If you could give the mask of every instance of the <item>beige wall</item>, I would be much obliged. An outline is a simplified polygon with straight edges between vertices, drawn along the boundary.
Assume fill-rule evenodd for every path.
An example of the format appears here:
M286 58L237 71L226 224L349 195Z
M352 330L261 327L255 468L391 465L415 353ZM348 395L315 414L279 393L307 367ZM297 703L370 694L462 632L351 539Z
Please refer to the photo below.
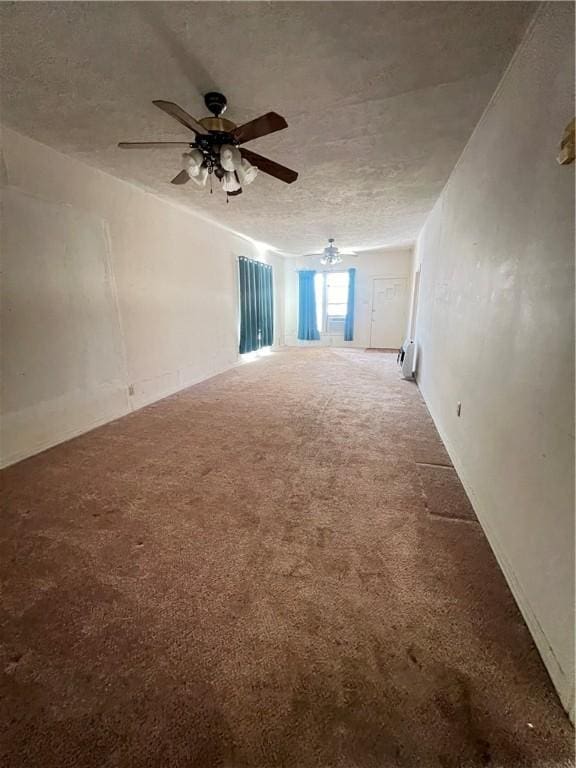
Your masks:
M574 59L573 4L556 3L544 6L518 52L426 224L417 245L422 275L417 328L419 385L527 621L565 706L574 709L574 175L574 166L559 166L555 160L564 127L574 114L573 87ZM462 418L456 418L456 402L462 401Z
M260 250L254 244L161 199L4 128L2 172L2 365L2 464L11 463L233 366L238 361L237 258L238 254L273 262L276 284L276 341L283 340L283 259Z
M345 342L342 335L322 333L320 342L302 342L297 339L298 317L298 270L307 269L324 270L318 258L285 259L285 283L286 291L285 308L286 312L285 323L286 343L290 345L317 346L349 346L365 348L370 346L370 337L373 279L377 277L403 277L407 278L406 315L408 318L413 266L413 255L412 248L382 249L361 253L355 258L347 257L334 270L344 270L352 267L356 267L355 324L353 342Z

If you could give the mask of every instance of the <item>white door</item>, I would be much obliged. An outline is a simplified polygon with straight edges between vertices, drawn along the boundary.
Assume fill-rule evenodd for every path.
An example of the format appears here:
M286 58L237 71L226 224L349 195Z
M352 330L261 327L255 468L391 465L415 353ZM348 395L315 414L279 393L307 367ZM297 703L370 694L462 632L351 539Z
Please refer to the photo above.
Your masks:
M400 349L406 334L408 303L407 286L407 278L376 278L373 282L373 290L370 345L372 348L393 349Z

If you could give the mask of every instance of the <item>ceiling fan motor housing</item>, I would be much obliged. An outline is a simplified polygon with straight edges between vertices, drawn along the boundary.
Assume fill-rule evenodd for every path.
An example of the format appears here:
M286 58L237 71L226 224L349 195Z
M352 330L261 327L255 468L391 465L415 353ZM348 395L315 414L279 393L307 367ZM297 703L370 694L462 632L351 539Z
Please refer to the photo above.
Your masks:
M236 144L235 138L229 134L236 128L236 124L228 120L221 117L227 106L227 100L225 96L218 92L210 92L205 94L204 99L207 109L212 112L213 116L202 118L199 121L206 130L210 131L210 135L206 136L197 135L196 144L204 151L208 151L213 148L217 148L223 144Z

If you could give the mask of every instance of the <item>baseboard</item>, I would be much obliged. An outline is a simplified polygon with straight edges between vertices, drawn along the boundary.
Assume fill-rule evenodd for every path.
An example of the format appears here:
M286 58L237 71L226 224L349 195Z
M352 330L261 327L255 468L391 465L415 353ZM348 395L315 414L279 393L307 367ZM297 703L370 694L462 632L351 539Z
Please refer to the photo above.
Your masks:
M6 468L26 459L39 454L54 447L87 433L99 427L116 420L130 413L130 411L125 411L110 418L107 417L93 421L82 427L70 430L66 430L50 439L41 442L28 449L10 454L2 458L0 462L0 469Z
M340 348L345 348L358 349L362 350L366 349L366 345L357 341L345 342L341 336L336 344L331 342L333 341L322 338L318 340L300 340L295 337L287 337L285 346L293 348L329 348L333 347Z
M418 384L422 396L438 432L444 444L459 478L463 485L482 528L533 639L561 703L572 723L574 723L575 711L575 694L574 683L561 667L542 626L532 608L520 581L507 557L495 531L489 522L479 497L469 479L466 469L442 427L423 391Z

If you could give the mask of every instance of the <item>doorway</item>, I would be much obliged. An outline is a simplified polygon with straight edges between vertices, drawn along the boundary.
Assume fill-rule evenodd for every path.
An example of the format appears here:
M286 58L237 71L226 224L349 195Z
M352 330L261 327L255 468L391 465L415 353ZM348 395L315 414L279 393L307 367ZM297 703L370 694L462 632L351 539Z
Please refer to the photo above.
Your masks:
M406 331L408 309L407 292L407 278L375 278L373 282L370 347L384 349L399 349L403 343Z

